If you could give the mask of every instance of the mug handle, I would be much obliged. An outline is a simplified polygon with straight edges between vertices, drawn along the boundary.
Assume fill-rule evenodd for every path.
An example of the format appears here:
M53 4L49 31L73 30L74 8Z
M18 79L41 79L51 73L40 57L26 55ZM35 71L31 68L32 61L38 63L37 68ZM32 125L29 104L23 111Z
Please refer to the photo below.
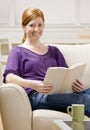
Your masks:
M67 109L67 113L72 116L72 106L68 106Z

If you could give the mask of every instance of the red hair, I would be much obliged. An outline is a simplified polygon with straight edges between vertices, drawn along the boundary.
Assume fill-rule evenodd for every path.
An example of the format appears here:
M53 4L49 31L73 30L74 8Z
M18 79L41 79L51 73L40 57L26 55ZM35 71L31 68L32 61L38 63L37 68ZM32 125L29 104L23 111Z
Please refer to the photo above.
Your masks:
M26 26L30 21L38 17L42 18L43 22L45 21L43 12L39 9L37 8L28 8L23 12L22 19L22 26ZM23 44L26 38L26 34L24 32L24 36L22 40L22 42Z

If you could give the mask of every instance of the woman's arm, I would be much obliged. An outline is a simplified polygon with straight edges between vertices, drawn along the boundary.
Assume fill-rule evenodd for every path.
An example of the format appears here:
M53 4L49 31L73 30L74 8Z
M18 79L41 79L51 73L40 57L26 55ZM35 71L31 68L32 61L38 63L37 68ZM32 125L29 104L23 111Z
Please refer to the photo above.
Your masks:
M6 83L15 83L25 88L25 87L28 88L34 89L34 90L43 94L49 93L52 89L53 88L52 85L44 83L43 81L33 80L29 80L21 78L21 77L11 73L9 73L6 77Z

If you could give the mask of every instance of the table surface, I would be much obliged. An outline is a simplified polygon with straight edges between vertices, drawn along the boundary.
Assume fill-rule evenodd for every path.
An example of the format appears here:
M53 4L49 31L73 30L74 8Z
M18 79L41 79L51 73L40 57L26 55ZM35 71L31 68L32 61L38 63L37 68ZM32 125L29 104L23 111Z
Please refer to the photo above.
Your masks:
M68 125L71 129L72 127L72 130L90 130L90 121L77 122L67 121L63 121L66 125L67 123L67 127ZM54 121L54 125L58 126L57 127L57 130L61 129L59 130L61 130L62 127L61 126L62 122L61 124L61 120L57 119L55 120ZM69 129L67 128L63 130ZM63 125L64 125L64 124L63 123ZM65 127L64 126L64 128L65 128Z
M77 122L67 121L63 121L68 125L74 130L90 130L90 121Z

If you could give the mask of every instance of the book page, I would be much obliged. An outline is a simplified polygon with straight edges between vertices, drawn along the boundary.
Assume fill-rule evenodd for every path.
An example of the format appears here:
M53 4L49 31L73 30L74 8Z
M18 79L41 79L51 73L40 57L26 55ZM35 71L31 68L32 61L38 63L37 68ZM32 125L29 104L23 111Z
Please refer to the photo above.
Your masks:
M51 93L59 93L61 91L62 92L64 88L62 87L64 86L62 86L65 79L67 70L69 68L61 67L52 67L48 68L46 75L44 79L44 82L48 83L52 85L53 85L53 91L52 89Z
M71 66L68 72L66 80L63 85L64 87L65 89L66 87L65 92L66 93L68 93L73 92L72 87L73 82L77 79L81 80L81 79L83 75L86 64L85 63L79 64L73 66L72 68Z

